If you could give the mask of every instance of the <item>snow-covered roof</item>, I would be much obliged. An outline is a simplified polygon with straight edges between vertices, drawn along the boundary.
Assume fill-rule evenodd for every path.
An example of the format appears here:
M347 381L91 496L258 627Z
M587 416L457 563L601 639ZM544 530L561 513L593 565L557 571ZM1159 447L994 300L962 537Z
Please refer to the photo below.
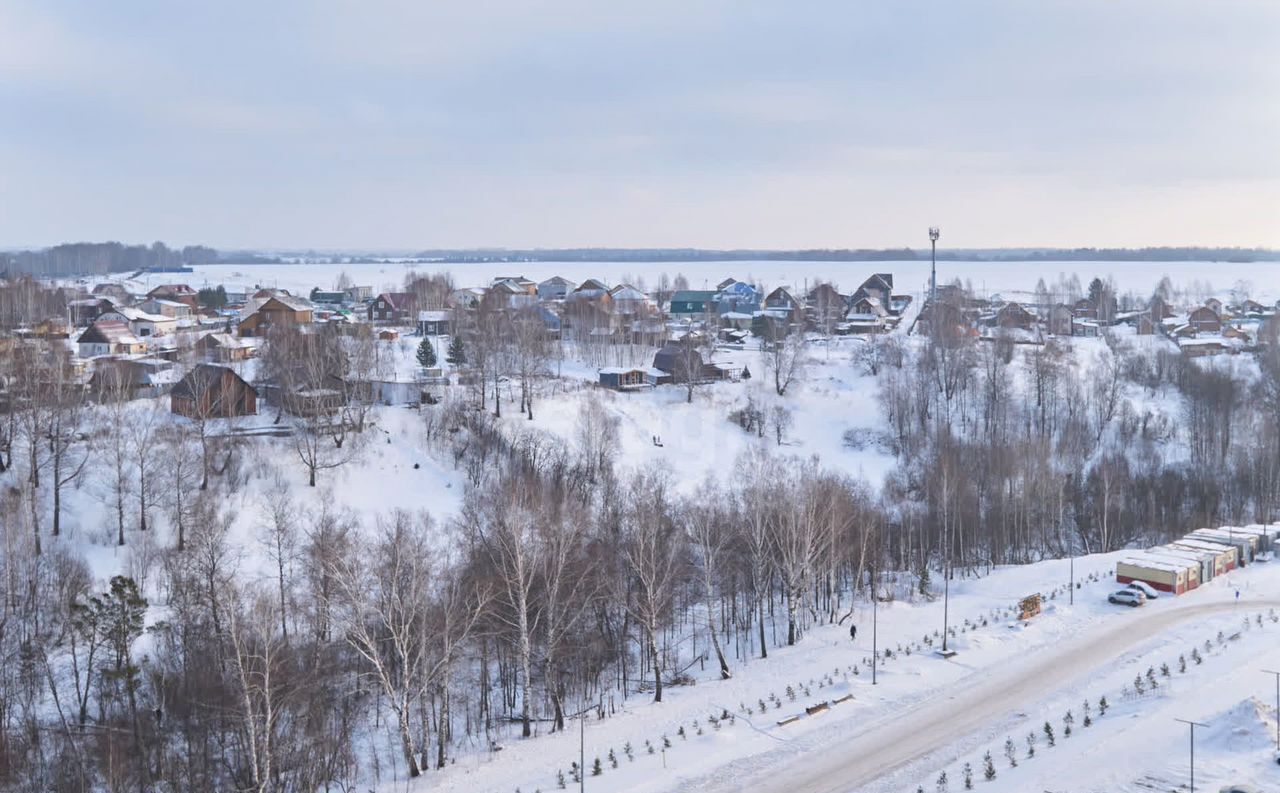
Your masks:
M449 321L452 317L452 312L447 310L443 310L427 311L418 311L418 322L432 322Z

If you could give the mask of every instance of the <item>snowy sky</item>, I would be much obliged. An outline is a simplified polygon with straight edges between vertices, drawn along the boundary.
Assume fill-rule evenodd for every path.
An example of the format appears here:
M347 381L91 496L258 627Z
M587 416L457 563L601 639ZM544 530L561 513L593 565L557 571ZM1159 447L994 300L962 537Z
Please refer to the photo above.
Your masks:
M1280 4L1270 0L1034 0L944 2L821 0L466 0L222 0L200 3L0 0L0 245L41 245L75 238L219 245L409 248L441 246L920 246L927 225L939 224L949 246L1208 244L1280 245Z

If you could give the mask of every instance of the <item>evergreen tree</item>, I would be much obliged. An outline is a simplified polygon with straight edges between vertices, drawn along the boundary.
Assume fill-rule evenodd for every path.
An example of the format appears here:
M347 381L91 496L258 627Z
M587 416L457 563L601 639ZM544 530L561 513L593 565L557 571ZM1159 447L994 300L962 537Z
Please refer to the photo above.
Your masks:
M434 368L437 364L437 357L432 340L429 338L424 338L419 345L416 354L416 358L419 365L423 368Z
M465 351L461 337L454 335L451 340L447 351L446 360L449 363L455 365L461 365L467 362Z
M1016 747L1011 737L1007 737L1005 745L1005 756L1011 767L1017 767Z
M1104 716L1108 708L1108 703L1105 696L1101 696L1099 702L1099 715Z
M603 769L601 759L597 756L594 760L592 771L592 776L599 776L603 774Z
M989 781L994 779L997 774L991 753L989 751L985 753L983 760L984 764L984 778Z
M942 771L937 779L936 786L937 793L948 793L948 781L946 772Z
M1047 720L1044 724L1043 729L1049 747L1054 747L1056 743L1053 727Z
M963 767L963 785L965 790L972 790L973 786L973 774L971 764L966 762Z

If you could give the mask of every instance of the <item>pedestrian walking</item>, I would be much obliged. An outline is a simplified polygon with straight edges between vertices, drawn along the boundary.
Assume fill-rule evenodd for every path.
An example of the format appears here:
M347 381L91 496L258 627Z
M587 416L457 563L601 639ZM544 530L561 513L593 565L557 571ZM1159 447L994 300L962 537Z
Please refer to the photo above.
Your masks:
M857 629L856 624L851 624L850 631L850 639L856 641L856 637Z

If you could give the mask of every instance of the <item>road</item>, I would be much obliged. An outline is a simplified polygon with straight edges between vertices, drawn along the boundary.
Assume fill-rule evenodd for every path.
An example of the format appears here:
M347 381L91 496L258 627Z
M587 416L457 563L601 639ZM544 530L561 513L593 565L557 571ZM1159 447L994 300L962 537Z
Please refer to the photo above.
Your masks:
M954 684L953 689L874 722L863 724L848 738L800 756L750 786L757 793L854 793L883 777L1027 706L1122 656L1129 649L1174 626L1190 620L1233 610L1235 603L1212 603L1123 615L1102 628L1082 634L1078 639L1034 652L1017 662L981 671ZM1280 600L1248 600L1240 606L1250 611L1280 606ZM710 786L709 790L741 789L739 783L729 787Z

